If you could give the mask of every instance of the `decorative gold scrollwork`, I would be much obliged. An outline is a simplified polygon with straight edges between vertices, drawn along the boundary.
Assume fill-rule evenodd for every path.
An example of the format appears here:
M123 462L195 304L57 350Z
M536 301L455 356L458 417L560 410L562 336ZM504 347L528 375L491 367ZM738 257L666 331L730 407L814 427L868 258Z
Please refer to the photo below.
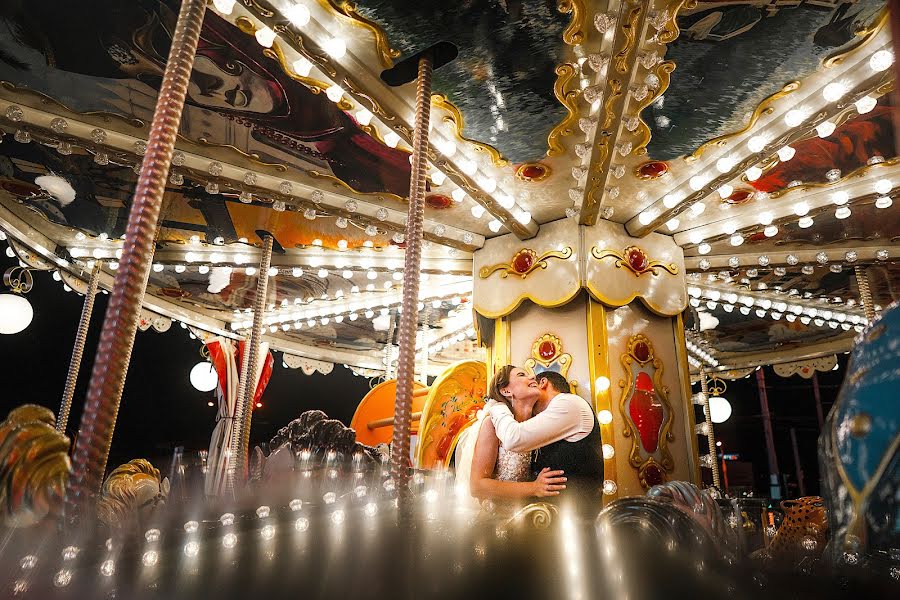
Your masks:
M557 7L558 12L572 15L569 25L563 33L563 40L566 44L574 46L583 42L584 38L583 26L586 12L584 0L558 0Z
M572 363L572 355L563 352L563 346L559 337L551 333L546 333L536 339L532 346L531 357L524 362L525 369L535 375L535 367L539 364L546 368L551 368L558 365L560 374L564 377L567 377L567 373Z
M550 250L538 256L534 249L526 248L518 251L512 258L509 263L501 263L481 268L478 276L484 280L497 271L501 271L501 278L505 278L512 274L524 279L531 273L538 269L546 269L548 265L547 260L551 258L568 259L574 254L571 247L567 246L560 250Z
M566 151L559 138L571 135L574 131L574 126L578 119L577 100L580 89L568 89L569 83L575 78L577 71L572 64L565 63L558 66L555 71L557 76L554 86L554 94L559 102L563 104L568 112L567 116L558 124L554 127L548 135L548 145L547 156L553 156L562 154Z
M616 71L623 74L628 72L627 58L631 50L634 46L637 33L636 26L638 20L643 10L643 6L639 5L630 10L621 29L625 38L625 42L619 52L615 55L614 60Z
M18 294L23 294L29 292L33 286L33 278L29 268L22 267L18 265L8 268L3 275L3 282L5 286L9 287L11 292Z
M370 30L374 35L377 50L382 64L385 68L393 67L393 60L401 55L400 51L391 47L386 33L379 25L363 16L357 11L355 3L346 1L338 2L331 0L319 0L319 4L327 10L339 15L347 20L354 26Z
M631 271L634 275L639 277L644 274L649 272L655 276L658 275L657 269L661 268L673 275L678 274L678 267L673 263L666 263L656 260L651 260L643 249L637 246L628 246L622 253L611 249L605 249L601 250L596 246L591 249L591 255L600 260L609 257L614 257L617 259L615 265L618 269L624 267Z
M503 158L499 150L494 147L463 136L462 132L464 128L464 119L462 114L458 107L457 107L443 95L439 94L432 94L431 101L432 106L446 110L450 115L444 117L444 122L453 125L454 135L458 141L466 142L473 145L476 151L488 154L492 162L495 166L502 167L506 166L510 163L507 159Z

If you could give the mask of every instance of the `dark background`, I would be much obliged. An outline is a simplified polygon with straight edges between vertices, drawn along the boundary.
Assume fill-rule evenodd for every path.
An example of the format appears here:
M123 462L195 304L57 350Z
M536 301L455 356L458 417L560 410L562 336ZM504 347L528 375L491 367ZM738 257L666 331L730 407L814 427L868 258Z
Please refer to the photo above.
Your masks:
M217 409L206 405L215 395L194 390L189 381L189 370L200 360L201 341L190 339L188 331L175 323L167 333L138 332L126 383L109 462L110 468L136 457L148 458L165 473L175 446L184 446L187 452L207 449ZM54 281L49 273L34 272L34 288L27 296L35 311L33 322L21 334L0 336L0 377L4 381L0 417L23 402L41 404L58 411L83 300L77 293L64 293L61 282ZM253 412L252 443L268 441L275 431L306 410L318 408L348 425L356 406L369 389L369 381L336 364L332 374L306 376L301 370L283 368L281 354L276 352L274 372L263 398L263 407ZM796 427L800 459L805 478L807 495L819 493L816 442L819 432L811 381L795 376L783 379L766 367L765 372L779 468L788 483L787 496L796 497L796 473L789 428ZM751 481L757 495L768 495L768 468L756 376L729 382L725 397L732 403L732 417L714 430L726 453L737 453L744 464L743 479ZM108 296L98 295L67 432L72 439L77 428ZM838 371L818 374L825 415L834 401L846 370L846 356L840 355ZM733 487L742 479L740 464L728 463ZM16 263L4 254L0 256L2 271ZM701 454L706 453L706 438L698 438Z

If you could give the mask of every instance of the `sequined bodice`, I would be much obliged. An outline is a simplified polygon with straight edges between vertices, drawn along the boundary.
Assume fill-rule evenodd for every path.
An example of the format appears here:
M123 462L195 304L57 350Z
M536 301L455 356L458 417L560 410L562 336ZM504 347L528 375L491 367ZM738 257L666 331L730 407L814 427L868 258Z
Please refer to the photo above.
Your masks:
M500 446L495 470L494 478L501 481L526 481L531 479L531 452L524 452L524 453L508 451L502 446Z

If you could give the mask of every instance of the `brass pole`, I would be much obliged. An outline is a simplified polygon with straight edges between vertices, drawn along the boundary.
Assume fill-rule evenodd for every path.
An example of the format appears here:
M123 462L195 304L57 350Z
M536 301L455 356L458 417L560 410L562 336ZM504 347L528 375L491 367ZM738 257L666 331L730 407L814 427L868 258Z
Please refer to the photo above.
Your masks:
M706 401L702 404L706 427L706 435L708 443L710 463L712 474L713 484L717 489L721 490L721 485L715 440L710 408L707 380L705 369L700 368L700 377L701 391Z
M430 108L432 61L427 53L419 59L416 96L416 111L413 141L407 228L405 238L406 244L403 285L402 312L399 319L398 332L399 352L395 404L395 419L391 449L391 471L392 479L402 498L407 497L409 474L410 427L415 367L415 342L418 319L418 301L420 277L421 245L423 231L424 201Z
M859 266L855 266L854 271L858 286L860 298L866 319L871 323L874 319L876 314L872 295L867 274L863 268Z
M183 0L176 24L135 193L129 213L122 254L105 316L73 457L73 473L67 482L66 493L67 509L71 518L77 517L77 509L99 491L106 465L140 313L141 303L149 276L154 247L153 241L158 222L175 143L206 6L206 0Z
M59 413L56 425L57 431L65 434L84 350L96 295L97 294L101 269L101 261L96 261L89 280L88 288L85 294L83 307L73 349Z
M246 472L246 464L249 451L250 432L256 383L255 373L258 371L259 351L266 305L269 274L274 241L272 235L265 235L263 240L264 244L258 272L252 327L249 338L244 349L234 423L234 429L231 441L231 460L228 470L229 488L233 490L235 481L235 471L240 468L242 480Z

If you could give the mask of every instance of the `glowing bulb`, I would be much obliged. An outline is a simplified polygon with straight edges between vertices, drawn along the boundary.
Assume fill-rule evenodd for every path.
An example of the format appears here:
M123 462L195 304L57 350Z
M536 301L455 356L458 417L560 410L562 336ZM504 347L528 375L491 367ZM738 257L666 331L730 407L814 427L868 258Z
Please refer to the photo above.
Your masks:
M705 204L701 202L697 202L690 207L691 212L696 216L698 216L703 213L706 209Z
M463 201L467 195L465 191L459 188L457 188L451 192L451 197L453 201L458 203Z
M721 173L726 173L732 170L735 164L735 160L731 157L724 157L716 160L716 166L717 170Z
M807 214L810 209L807 203L803 202L799 202L793 206L794 213L798 216L803 216Z
M893 202L890 196L881 196L876 199L875 203L875 207L879 209L889 208Z
M753 136L748 140L747 145L750 151L755 153L760 152L764 149L768 142L766 138L762 136Z
M320 278L326 278L329 274L328 270L327 270L323 268L318 270L317 275Z
M641 212L638 216L638 221L643 225L647 225L651 223L656 216L650 211L645 210Z
M838 219L845 219L847 218L852 214L849 208L845 206L842 206L835 211L835 217Z
M531 220L531 214L529 211L521 210L515 217L518 222L524 225L529 223Z
M833 133L837 126L832 122L826 121L819 124L816 128L817 135L822 138L829 137Z
M763 173L762 169L756 166L754 166L747 169L745 173L746 176L749 181L756 181Z
M310 19L310 11L306 6L300 3L297 3L287 8L283 11L286 17L290 20L292 24L298 27L301 27L309 23Z
M705 176L700 175L696 175L691 177L689 181L689 185L692 190L697 191L701 190L709 181Z
M478 182L482 189L488 193L494 192L496 188L496 181L492 178L488 177L478 178Z
M734 190L733 186L727 184L723 184L725 185L720 186L717 191L722 199L726 199L732 194Z
M758 218L760 225L768 225L772 223L774 216L771 212L766 211L759 214Z
M845 191L838 191L833 193L831 197L834 204L839 205L844 205L849 201L850 197L849 193Z
M730 244L733 246L738 246L742 244L743 244L744 240L743 236L739 234L736 234L731 236L730 240Z
M325 41L322 45L325 51L334 58L338 59L343 57L346 52L346 43L341 38L332 38Z
M229 15L232 11L235 4L236 0L213 0L213 3L217 11L225 15Z
M333 85L326 89L326 95L328 99L335 103L340 102L343 96L344 91L341 87L336 85Z
M471 213L476 219L482 217L487 210L482 206L477 204L471 207Z
M359 124L363 126L368 126L371 122L374 115L367 109L363 108L356 112L356 119Z
M847 86L839 82L833 82L828 84L823 88L822 92L824 99L828 102L834 102L838 100L846 94L848 90Z
M805 216L798 220L798 226L801 228L810 228L813 224L813 220L811 217Z
M874 53L870 58L869 65L872 70L878 72L888 69L894 63L894 56L892 51L888 50L881 50Z
M603 456L605 460L611 460L615 455L615 451L613 446L609 444L603 444L602 447Z
M492 219L488 224L489 229L494 233L499 232L500 228L501 230L502 225L500 221L496 219Z
M882 195L885 195L889 193L893 187L890 181L886 179L881 179L875 182L874 187L875 192Z
M436 186L440 186L446 181L446 176L443 172L437 171L431 175L431 180Z
M784 120L786 124L790 127L796 127L800 125L806 117L805 111L798 109L792 109L785 114Z
M267 27L263 27L255 32L256 39L261 46L268 48L270 48L272 45L276 36L275 32L271 28Z
M794 157L796 152L795 149L790 146L785 146L777 151L777 155L782 162L786 162L790 160Z
M293 62L293 67L294 71L299 75L303 77L308 77L311 71L313 64L309 60L304 57L302 57Z
M675 193L670 193L665 195L662 200L663 204L666 208L674 208L681 200L678 195L674 194Z
M669 231L673 231L677 230L680 225L680 221L676 218L671 218L673 219L669 219L666 223L666 226Z
M767 237L771 237L775 236L778 232L778 230L777 226L773 225L769 225L765 227L764 231L764 235Z
M869 112L874 109L877 104L877 100L870 96L865 96L855 102L856 109L859 114L865 114Z
M395 149L400 140L400 136L392 131L387 133L384 137L384 141L387 146Z
M607 425L611 423L613 419L613 415L609 410L603 409L598 412L598 420L600 424Z
M699 244L698 249L698 253L702 255L708 254L711 250L711 248L710 244L704 242L704 243Z
M497 197L497 201L500 205L502 207L506 209L510 209L514 206L515 202L514 198L511 196L503 194L499 194Z

